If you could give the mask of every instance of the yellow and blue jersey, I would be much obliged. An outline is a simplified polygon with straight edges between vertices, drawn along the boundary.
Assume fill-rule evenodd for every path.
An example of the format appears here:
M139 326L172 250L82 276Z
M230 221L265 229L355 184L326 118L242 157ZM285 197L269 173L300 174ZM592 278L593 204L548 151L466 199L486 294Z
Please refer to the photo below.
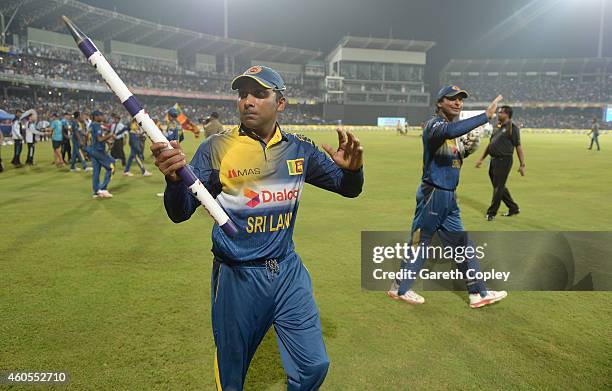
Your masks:
M132 122L129 126L129 136L128 140L130 148L139 152L141 151L141 132L138 126L135 122Z
M437 116L429 120L424 127L422 136L423 146L423 171L422 182L444 190L454 191L458 185L460 169L462 165L462 158L460 150L455 139L488 122L487 115L483 114L459 121L449 122L441 116Z
M177 120L173 119L168 122L166 130L166 136L169 141L182 141L182 129L181 125Z
M251 131L243 127L236 127L229 131L209 137L200 145L191 162L194 172L229 216L240 228L239 234L233 238L228 237L216 224L213 228L213 253L216 257L234 262L283 257L292 252L294 248L292 236L300 199L305 182L350 198L360 194L363 183L363 170L353 172L341 169L310 140L304 136L284 133L277 124L274 135L267 145ZM183 182L168 182L164 196L164 203L169 217L176 223L189 219L199 204Z
M99 136L103 136L104 131L103 130L101 124L93 120L90 125L91 141L92 150L104 152L106 151L106 141L99 142L97 138Z
M74 144L78 145L82 137L82 127L79 122L75 119L74 118L71 122L70 120L71 128L72 128L71 141Z

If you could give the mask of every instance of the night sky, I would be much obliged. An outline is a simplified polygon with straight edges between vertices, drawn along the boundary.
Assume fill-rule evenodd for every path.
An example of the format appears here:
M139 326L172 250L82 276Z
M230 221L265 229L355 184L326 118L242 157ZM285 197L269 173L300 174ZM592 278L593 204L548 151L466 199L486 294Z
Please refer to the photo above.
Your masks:
M460 0L377 0L366 1L360 0L229 0L229 37L329 52L344 35L387 37L435 41L437 45L428 53L427 82L436 84L438 73L450 58L518 58L595 57L597 53L601 0L538 0L534 1L516 0ZM81 0L86 3L152 21L217 35L223 35L223 0L131 0L127 1L107 0ZM612 0L606 0L603 56L612 56Z

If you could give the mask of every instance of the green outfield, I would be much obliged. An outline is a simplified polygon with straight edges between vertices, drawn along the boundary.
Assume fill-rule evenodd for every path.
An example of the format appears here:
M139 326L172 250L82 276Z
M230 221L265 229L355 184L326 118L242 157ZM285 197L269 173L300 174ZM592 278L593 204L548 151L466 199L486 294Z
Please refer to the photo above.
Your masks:
M165 183L147 155L146 165L156 173L151 178L114 176L109 189L116 196L109 200L91 199L91 174L52 167L50 143L37 144L36 167L11 168L12 147L1 147L6 170L0 176L0 370L68 371L71 377L69 389L124 390L214 390L213 365L214 347L210 320L211 220L204 212L177 226L166 217L160 193ZM549 389L610 389L612 353L611 292L511 292L507 300L489 308L471 310L463 292L422 292L428 303L414 308L390 300L382 293L360 290L360 232L364 230L407 230L410 226L421 169L421 144L418 135L398 136L391 131L357 133L365 147L365 187L359 199L348 199L308 186L304 190L294 237L297 249L311 273L331 364L323 390ZM521 208L521 215L488 222L483 218L492 194L486 168L476 169L474 156L465 160L458 197L466 230L610 230L612 211L612 135L601 135L602 152L587 151L587 135L523 134L528 174L522 179L514 169L508 185ZM248 374L246 390L284 390L284 376L272 330L259 348ZM335 132L316 131L306 134L317 142L335 142ZM185 151L190 156L198 144L189 133Z

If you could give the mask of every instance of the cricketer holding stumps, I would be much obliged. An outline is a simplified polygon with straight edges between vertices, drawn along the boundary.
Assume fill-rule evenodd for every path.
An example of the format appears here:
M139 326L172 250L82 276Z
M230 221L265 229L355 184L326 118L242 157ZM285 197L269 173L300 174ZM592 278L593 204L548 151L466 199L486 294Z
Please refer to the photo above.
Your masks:
M468 92L454 85L441 88L437 95L435 115L425 124L422 135L423 149L423 170L422 181L417 192L417 203L411 231L412 246L425 248L430 245L433 235L437 233L444 244L454 247L475 247L464 230L456 197L456 190L459 180L459 175L463 160L466 155L464 145L460 138L479 126L486 124L495 114L498 102L503 98L499 95L481 115L458 121L463 105L463 99L468 97ZM484 281L468 278L466 282L469 295L469 304L471 308L479 308L499 301L506 297L507 292L487 290ZM394 282L391 288L387 293L391 298L411 304L423 304L425 299L411 288L416 278L408 277ZM402 271L408 271L414 276L418 275L426 260L423 252L413 252L411 259L402 262ZM457 264L459 271L465 276L481 271L478 260L473 254Z
M235 237L230 239L215 223L212 232L214 262L211 281L212 321L216 349L215 366L216 385L219 390L241 390L252 358L258 346L270 327L274 325L282 361L287 377L288 390L317 390L327 374L329 362L323 340L319 312L314 300L309 274L295 251L292 236L300 198L305 182L347 197L355 197L360 194L363 183L362 158L363 150L358 139L351 133L338 130L339 148L335 151L328 145L321 145L332 159L318 149L314 143L303 136L285 133L277 123L277 114L285 109L284 82L277 72L265 66L253 66L232 81L232 90L238 90L238 106L241 124L230 131L212 136L200 145L191 162L194 172L242 231ZM186 165L185 157L177 143L172 141L173 150L164 150L164 143L153 144L151 149L156 157L156 164L166 177L167 185L164 195L164 204L169 217L176 223L188 220L200 204L176 175L176 170Z

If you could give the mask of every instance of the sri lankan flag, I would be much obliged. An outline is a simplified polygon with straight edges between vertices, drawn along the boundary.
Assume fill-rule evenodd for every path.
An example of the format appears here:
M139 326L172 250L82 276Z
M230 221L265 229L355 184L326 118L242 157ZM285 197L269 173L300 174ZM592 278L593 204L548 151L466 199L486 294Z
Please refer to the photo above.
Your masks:
M198 126L191 121L189 119L185 114L180 107L178 103L175 103L174 108L175 109L176 109L179 114L177 118L177 120L181 125L182 129L185 130L192 132L195 136L197 139L199 136L200 130Z

